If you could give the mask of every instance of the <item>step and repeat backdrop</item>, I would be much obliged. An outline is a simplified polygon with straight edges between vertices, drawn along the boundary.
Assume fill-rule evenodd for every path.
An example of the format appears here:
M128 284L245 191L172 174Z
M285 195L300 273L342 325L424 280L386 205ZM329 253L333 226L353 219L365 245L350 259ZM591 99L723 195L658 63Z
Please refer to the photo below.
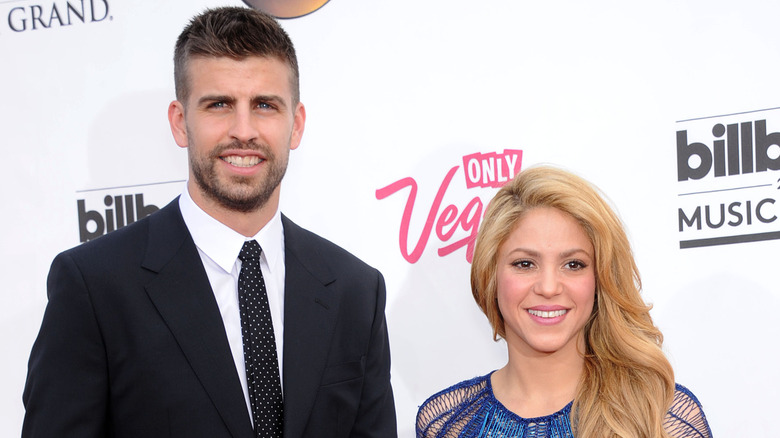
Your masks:
M56 253L122 227L156 211L180 193L187 176L186 151L175 146L167 121L167 105L174 99L172 53L175 38L191 16L210 6L237 5L266 8L279 17L296 44L301 70L301 93L308 117L302 147L292 152L283 188L282 210L295 221L343 246L385 273L388 289L387 311L393 358L393 381L401 437L413 436L416 409L429 395L451 384L503 366L506 345L492 340L491 328L472 300L469 285L470 253L483 211L495 191L522 168L547 162L569 169L596 183L609 197L628 228L654 319L666 335L664 347L681 382L698 394L716 436L769 437L776 428L769 416L754 415L776 405L780 387L778 251L780 247L780 43L776 30L780 5L759 1L662 1L646 3L608 1L338 0L306 2L195 0L0 0L0 80L4 102L0 107L0 144L5 162L0 177L0 270L0 337L4 359L0 365L0 436L18 436L24 412L21 400L29 352L46 306L45 276Z

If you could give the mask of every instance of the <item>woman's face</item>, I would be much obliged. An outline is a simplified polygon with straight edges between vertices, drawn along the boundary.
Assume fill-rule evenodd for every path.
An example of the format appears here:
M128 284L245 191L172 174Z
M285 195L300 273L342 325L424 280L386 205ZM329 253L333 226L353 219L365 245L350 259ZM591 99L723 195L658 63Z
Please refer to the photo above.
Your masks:
M592 243L582 227L573 217L555 208L540 207L527 212L515 225L508 238L499 248L497 272L497 296L499 309L504 318L507 343L509 347L525 355L537 356L560 352L567 354L577 354L578 344L580 353L584 351L583 329L593 310L595 295L594 249Z

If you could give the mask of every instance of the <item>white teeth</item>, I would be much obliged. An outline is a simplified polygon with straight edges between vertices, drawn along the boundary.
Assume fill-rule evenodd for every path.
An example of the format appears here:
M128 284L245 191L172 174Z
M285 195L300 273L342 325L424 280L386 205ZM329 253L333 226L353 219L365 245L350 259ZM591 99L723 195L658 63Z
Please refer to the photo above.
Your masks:
M220 158L230 164L239 167L250 167L256 165L261 161L260 157L254 156L247 156L243 157L230 155L232 156L225 156Z
M539 311L531 309L528 309L528 311L531 315L543 318L552 318L564 315L568 310L545 311Z

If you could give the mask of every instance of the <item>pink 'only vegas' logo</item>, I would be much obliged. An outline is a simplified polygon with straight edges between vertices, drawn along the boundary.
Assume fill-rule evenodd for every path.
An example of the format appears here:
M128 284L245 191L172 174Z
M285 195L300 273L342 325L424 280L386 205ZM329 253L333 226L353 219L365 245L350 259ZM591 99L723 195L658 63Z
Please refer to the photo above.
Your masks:
M462 165L453 166L445 175L430 207L421 233L413 249L409 250L410 224L415 214L418 184L414 178L406 177L376 191L376 199L382 200L408 187L409 191L399 230L399 245L402 256L410 263L416 263L420 258L434 230L441 244L438 250L438 256L443 257L465 246L467 261L471 264L475 240L486 204L477 196L468 201L462 209L452 204L441 206L456 174L462 169L465 181L465 189L480 188L500 188L509 181L521 170L522 158L522 150L506 149L501 153L478 153L462 156ZM469 234L464 238L450 242L459 228Z

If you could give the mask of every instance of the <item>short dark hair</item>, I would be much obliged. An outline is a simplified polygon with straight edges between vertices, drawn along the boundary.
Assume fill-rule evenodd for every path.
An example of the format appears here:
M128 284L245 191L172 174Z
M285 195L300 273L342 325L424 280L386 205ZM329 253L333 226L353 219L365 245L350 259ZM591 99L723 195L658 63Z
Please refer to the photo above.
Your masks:
M288 35L273 17L257 10L241 7L222 7L207 10L193 18L180 34L176 43L174 55L174 74L176 98L185 105L190 93L187 73L188 61L195 57L226 57L241 60L251 56L274 57L287 64L291 71L292 104L296 105L300 101L298 64L294 46Z

